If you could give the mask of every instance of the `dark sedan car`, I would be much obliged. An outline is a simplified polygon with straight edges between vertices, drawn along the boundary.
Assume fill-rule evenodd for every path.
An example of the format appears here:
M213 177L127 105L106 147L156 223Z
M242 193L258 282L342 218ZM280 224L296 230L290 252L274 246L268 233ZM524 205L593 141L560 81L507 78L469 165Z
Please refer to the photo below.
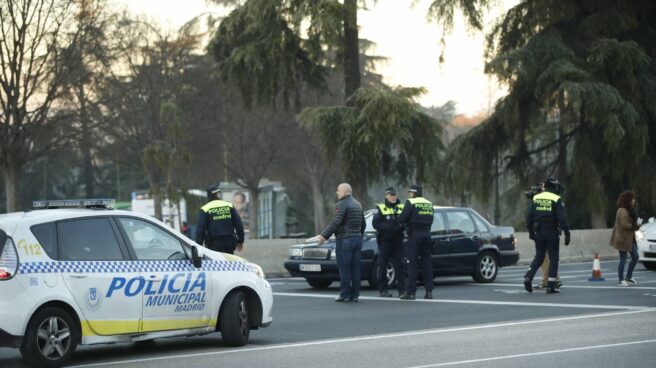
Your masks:
M516 264L519 259L519 252L515 247L514 228L492 225L473 209L452 207L436 207L434 209L434 221L431 229L432 245L432 261L434 276L461 275L471 275L477 283L492 283L496 278L499 268ZM293 277L304 277L311 286L317 288L328 288L333 281L339 281L339 276L336 263L335 242L334 237L319 247L317 239L311 238L304 244L292 246L289 251L289 258L284 265ZM367 225L363 242L361 268L362 279L367 281L373 287L377 287L377 259L378 253L375 230L372 225L373 210L364 213ZM390 262L386 267L390 286L396 284L396 273Z

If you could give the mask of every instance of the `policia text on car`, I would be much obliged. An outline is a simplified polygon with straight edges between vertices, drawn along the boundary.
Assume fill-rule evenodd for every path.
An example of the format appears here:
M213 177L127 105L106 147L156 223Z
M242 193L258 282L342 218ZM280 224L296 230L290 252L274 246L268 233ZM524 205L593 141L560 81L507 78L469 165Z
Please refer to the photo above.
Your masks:
M536 254L525 275L524 286L528 292L533 292L532 281L536 272L542 263L547 252L550 259L547 293L558 293L559 291L556 287L559 257L559 235L562 230L565 234L565 246L570 244L570 233L564 204L559 195L561 191L561 185L556 179L547 178L544 183L544 192L539 193L534 196L527 215L527 225L530 239L535 241Z

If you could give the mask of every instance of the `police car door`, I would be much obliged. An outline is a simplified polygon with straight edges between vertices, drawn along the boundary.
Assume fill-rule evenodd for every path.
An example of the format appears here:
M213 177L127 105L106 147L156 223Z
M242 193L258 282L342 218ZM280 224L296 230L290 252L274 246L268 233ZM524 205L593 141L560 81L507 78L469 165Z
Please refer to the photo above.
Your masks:
M81 310L85 319L81 321L83 336L135 333L139 331L142 311L141 293L133 292L137 286L133 280L141 278L138 269L132 267L127 249L118 235L118 230L109 217L92 217L61 221L57 223L59 258L59 266L65 283Z
M117 217L117 221L134 253L145 281L142 291L143 295L143 321L142 332L207 327L213 324L211 309L211 275L207 272L203 271L194 267L188 250L183 247L181 240L156 224L142 219L129 217Z

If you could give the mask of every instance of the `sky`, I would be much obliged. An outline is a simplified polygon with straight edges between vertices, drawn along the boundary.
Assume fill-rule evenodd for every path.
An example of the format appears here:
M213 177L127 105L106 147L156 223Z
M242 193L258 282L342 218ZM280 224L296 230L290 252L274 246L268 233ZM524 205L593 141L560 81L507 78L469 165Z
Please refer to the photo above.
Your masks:
M455 21L455 30L446 38L445 61L442 65L439 61L441 28L436 23L428 23L426 16L430 0L419 0L412 6L413 0L379 0L370 9L359 12L360 37L373 41L377 44L372 54L389 58L387 62L378 66L377 72L383 75L385 83L392 86L419 87L427 87L427 93L418 100L423 106L440 106L451 100L455 101L458 114L474 115L482 112L487 113L494 107L495 101L506 94L506 90L493 79L485 75L483 58L484 38L483 34L472 34L467 31L462 17ZM208 6L206 0L116 0L120 4L127 5L130 10L161 22L166 27L180 27L189 20L206 11L221 11L218 6ZM516 1L504 0L505 7Z

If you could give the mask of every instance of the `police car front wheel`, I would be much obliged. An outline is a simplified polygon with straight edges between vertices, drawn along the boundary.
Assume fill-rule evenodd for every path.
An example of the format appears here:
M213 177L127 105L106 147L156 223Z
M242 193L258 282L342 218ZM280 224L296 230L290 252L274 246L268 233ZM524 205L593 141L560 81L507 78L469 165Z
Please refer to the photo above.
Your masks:
M61 366L71 358L80 339L80 334L77 327L69 313L57 307L49 307L43 309L33 316L28 325L25 337L22 345L20 349L22 357L36 366L55 367Z
M220 313L219 320L222 339L224 345L229 346L244 346L248 341L250 329L250 320L248 308L248 303L245 294L241 291L234 291L227 296Z

